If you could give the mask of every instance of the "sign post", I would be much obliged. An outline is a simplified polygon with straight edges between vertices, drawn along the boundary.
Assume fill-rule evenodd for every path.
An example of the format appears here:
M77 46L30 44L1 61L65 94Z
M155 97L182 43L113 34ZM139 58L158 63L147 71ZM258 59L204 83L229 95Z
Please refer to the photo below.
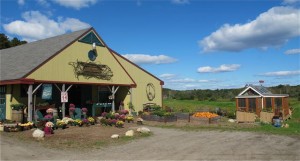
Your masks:
M68 102L68 92L61 92L61 102L64 103Z

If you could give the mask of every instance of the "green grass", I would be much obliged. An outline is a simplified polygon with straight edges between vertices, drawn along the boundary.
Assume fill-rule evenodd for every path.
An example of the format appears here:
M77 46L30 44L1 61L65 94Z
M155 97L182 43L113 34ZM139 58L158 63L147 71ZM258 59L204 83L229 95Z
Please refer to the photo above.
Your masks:
M188 100L179 100L171 99L167 99L163 101L163 104L166 106L171 107L177 112L183 111L184 112L193 112L200 109L208 108L213 111L214 111L216 107L219 107L224 110L231 111L231 112L235 111L235 102L233 101L206 101Z
M275 127L270 124L264 124L262 123L257 125L251 126L245 126L241 124L227 124L213 125L185 126L181 127L170 125L160 125L160 127L167 128L179 128L183 130L210 130L233 131L243 131L258 132L272 134L287 135L300 136L300 101L294 98L289 98L289 106L294 108L293 113L291 118L284 122L288 124L290 128L279 128ZM176 100L168 99L163 102L165 106L171 107L177 112L181 111L188 112L192 112L198 109L208 108L211 110L215 110L216 107L220 107L221 109L233 112L235 111L235 101L207 101L185 100ZM226 123L226 118L225 121Z

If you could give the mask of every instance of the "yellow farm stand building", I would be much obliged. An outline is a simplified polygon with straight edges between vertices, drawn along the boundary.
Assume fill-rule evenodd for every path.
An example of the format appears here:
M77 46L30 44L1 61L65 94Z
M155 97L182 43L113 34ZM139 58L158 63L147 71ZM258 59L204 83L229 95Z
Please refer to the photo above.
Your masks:
M104 111L115 111L123 109L133 111L130 107L134 107L135 112L143 110L143 105L149 103L157 104L162 107L162 86L164 82L109 48L93 28L89 28L78 31L45 39L11 48L1 50L0 97L0 119L12 119L12 110L11 105L20 103L25 105L24 113L27 114L27 121L32 121L36 115L35 114L36 109L43 109L47 104L58 109L60 116L63 117L68 114L68 108L71 103L79 108L86 107L88 108L89 115L97 116Z

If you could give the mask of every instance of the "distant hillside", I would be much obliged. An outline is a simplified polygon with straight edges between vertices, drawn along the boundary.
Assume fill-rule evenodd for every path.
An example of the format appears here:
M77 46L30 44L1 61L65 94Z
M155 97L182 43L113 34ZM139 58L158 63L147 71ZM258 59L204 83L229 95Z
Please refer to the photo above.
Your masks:
M207 100L211 101L222 100L234 100L234 97L238 95L244 88L232 89L224 89L210 90L208 89L204 90L200 89L190 90L186 90L182 91L169 89L167 88L163 88L163 96L166 100L168 98L182 100L197 100L202 101ZM273 93L276 94L289 94L289 96L293 98L297 98L300 102L300 85L293 86L285 85L280 85L276 86L267 88Z

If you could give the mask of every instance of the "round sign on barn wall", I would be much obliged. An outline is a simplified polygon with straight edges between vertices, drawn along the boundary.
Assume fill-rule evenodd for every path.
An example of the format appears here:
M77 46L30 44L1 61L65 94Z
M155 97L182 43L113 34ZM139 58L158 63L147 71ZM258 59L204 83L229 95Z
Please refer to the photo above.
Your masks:
M97 53L95 51L91 50L88 52L88 56L91 61L94 61L96 59L97 55Z
M146 88L146 92L148 100L151 101L155 98L155 88L153 84L152 83L148 83Z

